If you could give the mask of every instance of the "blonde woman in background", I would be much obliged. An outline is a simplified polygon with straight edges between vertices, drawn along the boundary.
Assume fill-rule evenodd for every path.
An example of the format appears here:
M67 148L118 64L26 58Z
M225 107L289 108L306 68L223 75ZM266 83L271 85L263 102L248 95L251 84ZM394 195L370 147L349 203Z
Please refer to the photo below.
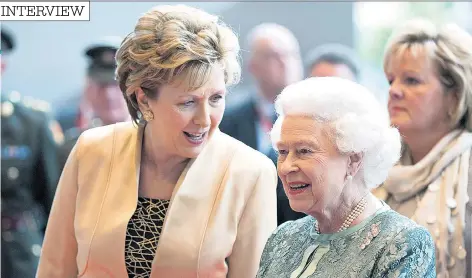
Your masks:
M388 44L384 62L384 70L390 85L388 108L392 124L399 128L403 138L404 147L400 163L394 167L385 183L374 194L386 201L391 208L427 227L435 240L436 246L436 264L438 277L471 277L471 227L472 207L470 198L472 194L472 158L471 154L472 142L472 117L472 37L466 32L455 25L447 25L438 30L432 23L422 20L412 20L394 32Z
M206 277L255 278L263 248L270 234L276 227L276 170L271 161L260 153L220 132L218 128L225 109L226 87L236 83L240 79L239 46L236 35L216 17L197 9L178 5L156 7L144 14L139 20L133 32L126 37L117 53L117 75L120 86L135 124L128 122L91 129L82 134L69 157L61 178L48 224L37 277L42 278L89 277Z

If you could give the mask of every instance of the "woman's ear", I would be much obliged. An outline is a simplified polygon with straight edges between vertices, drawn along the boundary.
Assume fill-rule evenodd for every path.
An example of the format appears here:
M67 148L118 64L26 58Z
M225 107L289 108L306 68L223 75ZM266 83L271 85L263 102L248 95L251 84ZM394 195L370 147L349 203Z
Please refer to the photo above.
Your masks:
M348 174L352 175L350 176L355 176L359 170L363 161L363 153L354 153L350 155L349 154L348 163Z
M142 111L146 111L150 109L148 101L148 98L141 87L139 87L136 91L135 93L137 102L140 110Z

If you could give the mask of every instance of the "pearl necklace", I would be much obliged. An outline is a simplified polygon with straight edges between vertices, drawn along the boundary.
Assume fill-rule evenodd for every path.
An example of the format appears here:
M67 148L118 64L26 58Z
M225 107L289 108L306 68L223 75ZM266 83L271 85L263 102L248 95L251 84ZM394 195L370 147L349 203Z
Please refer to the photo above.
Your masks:
M337 232L340 232L346 230L359 215L365 210L367 204L367 200L365 195L350 213L346 219L344 221L342 225ZM318 220L315 224L315 230L319 235L320 233L319 227L318 224Z

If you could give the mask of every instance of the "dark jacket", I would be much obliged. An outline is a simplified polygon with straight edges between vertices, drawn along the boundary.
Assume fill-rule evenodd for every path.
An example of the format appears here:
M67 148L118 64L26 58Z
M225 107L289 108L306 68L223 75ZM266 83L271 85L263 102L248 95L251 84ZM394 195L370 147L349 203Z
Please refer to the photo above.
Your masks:
M60 173L57 157L58 143L55 139L56 133L53 120L48 113L27 106L20 102L14 102L2 97L1 149L2 147L1 188L2 230L1 250L2 264L1 271L2 277L23 277L27 278L34 277L38 262L43 237L49 212L51 207Z

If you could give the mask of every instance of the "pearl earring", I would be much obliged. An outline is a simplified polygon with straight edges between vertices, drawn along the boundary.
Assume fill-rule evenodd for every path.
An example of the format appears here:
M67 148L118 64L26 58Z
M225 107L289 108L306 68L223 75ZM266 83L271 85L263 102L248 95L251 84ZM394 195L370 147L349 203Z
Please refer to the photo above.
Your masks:
M352 175L348 174L347 176L347 180L350 182L351 182L353 178Z

